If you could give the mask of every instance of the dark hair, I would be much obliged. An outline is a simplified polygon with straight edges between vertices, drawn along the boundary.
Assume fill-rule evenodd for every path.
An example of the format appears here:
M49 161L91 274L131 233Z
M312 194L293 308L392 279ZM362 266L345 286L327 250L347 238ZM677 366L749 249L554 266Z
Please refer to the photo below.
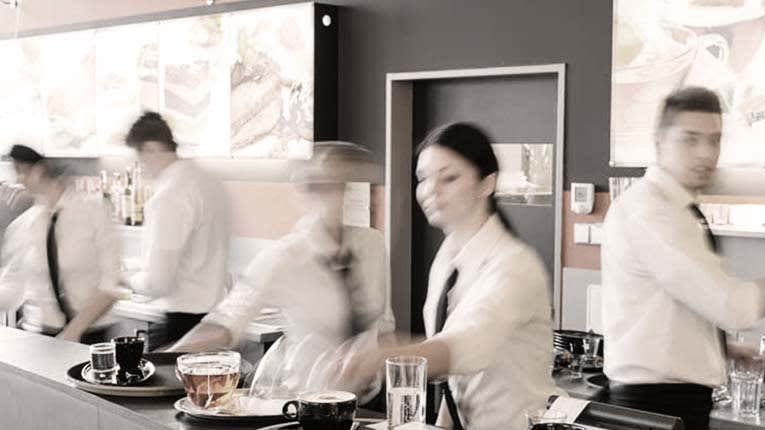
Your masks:
M126 137L126 145L140 151L147 141L155 141L164 144L168 150L175 152L177 148L177 145L173 138L172 132L166 121L162 117L161 115L155 112L147 111L133 123Z
M664 99L660 112L657 126L657 130L661 131L672 125L674 120L677 115L683 112L700 112L711 113L721 115L722 109L720 101L716 93L706 88L700 87L686 87L673 92Z
M477 168L482 179L499 171L499 165L488 136L479 126L470 123L458 122L440 126L431 131L421 143L416 147L416 154L418 158L422 151L429 147L436 145L452 150L463 157ZM505 227L509 232L516 233L508 217L498 209L496 197L493 192L490 198L490 211L497 214Z
M17 144L13 145L10 151L9 156L14 162L28 164L33 165L44 159L40 153L33 149L27 146Z

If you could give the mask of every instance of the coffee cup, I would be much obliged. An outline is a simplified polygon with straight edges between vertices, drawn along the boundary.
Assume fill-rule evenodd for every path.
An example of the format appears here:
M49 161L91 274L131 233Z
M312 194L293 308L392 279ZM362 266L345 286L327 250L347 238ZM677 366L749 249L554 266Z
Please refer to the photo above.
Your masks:
M282 411L285 418L298 421L304 430L350 430L353 425L357 404L356 396L352 393L341 391L320 391L300 394L297 400L290 401L285 404Z
M131 336L117 337L112 339L115 349L116 360L121 373L140 374L140 365L144 349L144 339L139 337Z

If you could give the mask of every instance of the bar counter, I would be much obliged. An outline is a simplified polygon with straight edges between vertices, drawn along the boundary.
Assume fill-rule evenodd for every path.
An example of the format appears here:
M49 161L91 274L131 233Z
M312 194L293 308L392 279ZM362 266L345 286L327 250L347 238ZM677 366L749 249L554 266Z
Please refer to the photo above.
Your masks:
M237 428L254 428L252 424L215 423L187 417L172 407L178 397L148 398L136 398L101 396L82 391L70 385L66 378L66 372L71 366L89 359L89 348L85 345L64 341L15 329L0 327L0 388L0 429L116 430L211 430ZM710 428L718 430L740 430L765 429L765 412L758 418L738 418L727 408L718 408L713 411ZM556 382L573 397L591 400L599 397L603 391L587 384L583 379L573 380L564 373L556 378Z
M254 429L253 424L241 424L205 421L188 417L174 409L173 404L181 396L171 397L133 398L95 395L75 388L66 380L66 372L71 366L89 359L89 346L0 326L0 411L0 429L73 430L222 430L236 428ZM360 411L361 416L383 418L379 413Z
M710 430L748 430L765 429L765 407L761 412L759 417L743 417L735 415L729 406L722 407L718 405L712 412L710 418ZM565 371L555 376L556 384L567 392L572 397L581 399L598 401L603 399L605 395L605 390L586 383L585 379L593 374L585 373L583 379L572 379Z

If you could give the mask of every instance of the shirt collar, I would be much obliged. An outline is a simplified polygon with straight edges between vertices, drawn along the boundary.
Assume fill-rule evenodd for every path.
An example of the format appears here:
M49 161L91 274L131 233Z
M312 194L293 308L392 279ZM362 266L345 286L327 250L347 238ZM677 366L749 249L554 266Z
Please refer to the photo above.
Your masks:
M176 176L181 172L188 162L188 160L184 160L178 159L169 165L161 171L154 181L155 190L158 190L164 187Z
M690 191L682 185L667 172L663 169L657 166L652 166L647 169L644 178L659 188L668 200L680 207L686 207L695 203L697 197L696 193Z
M318 215L306 215L297 222L295 229L297 232L310 238L308 245L312 252L323 257L332 257L340 252L341 246L331 235L327 230L320 216ZM348 231L344 230L343 234L346 235Z
M487 220L462 249L458 251L452 259L452 266L462 273L470 272L480 267L489 256L493 250L496 244L506 231L502 223L497 214L493 214Z
M50 212L53 213L58 212L63 209L71 205L73 200L77 197L77 192L71 186L67 186L58 200L53 207Z

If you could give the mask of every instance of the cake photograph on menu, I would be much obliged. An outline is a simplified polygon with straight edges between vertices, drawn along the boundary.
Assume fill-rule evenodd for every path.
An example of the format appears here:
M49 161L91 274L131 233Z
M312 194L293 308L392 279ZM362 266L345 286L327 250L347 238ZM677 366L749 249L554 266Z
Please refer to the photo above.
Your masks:
M3 66L0 70L0 101L0 153L7 154L13 144L24 143L35 148L41 149L46 133L46 122L40 83L41 79L40 54L41 45L37 40L29 38L23 39L0 41L0 56L3 60Z
M234 58L230 70L230 117L231 151L234 157L248 158L301 159L310 158L312 153L313 127L313 62L314 58L313 7L310 3L277 7L234 14L231 18L231 29L233 37Z
M95 47L95 35L93 30L85 31L64 33L43 37L41 56L43 97L48 126L43 148L47 156L97 156L96 126Z
M163 88L161 99L161 111L170 123L179 145L179 154L186 157L201 156L229 156L227 128L228 111L220 109L214 109L213 106L227 106L228 88L228 78L225 57L225 42L224 31L227 15L212 15L160 22L160 56L162 60Z
M124 144L125 134L134 120L145 110L157 111L159 107L158 54L158 23L143 24L104 28L96 31L96 79L97 131L100 155L117 156L130 154L131 150Z

